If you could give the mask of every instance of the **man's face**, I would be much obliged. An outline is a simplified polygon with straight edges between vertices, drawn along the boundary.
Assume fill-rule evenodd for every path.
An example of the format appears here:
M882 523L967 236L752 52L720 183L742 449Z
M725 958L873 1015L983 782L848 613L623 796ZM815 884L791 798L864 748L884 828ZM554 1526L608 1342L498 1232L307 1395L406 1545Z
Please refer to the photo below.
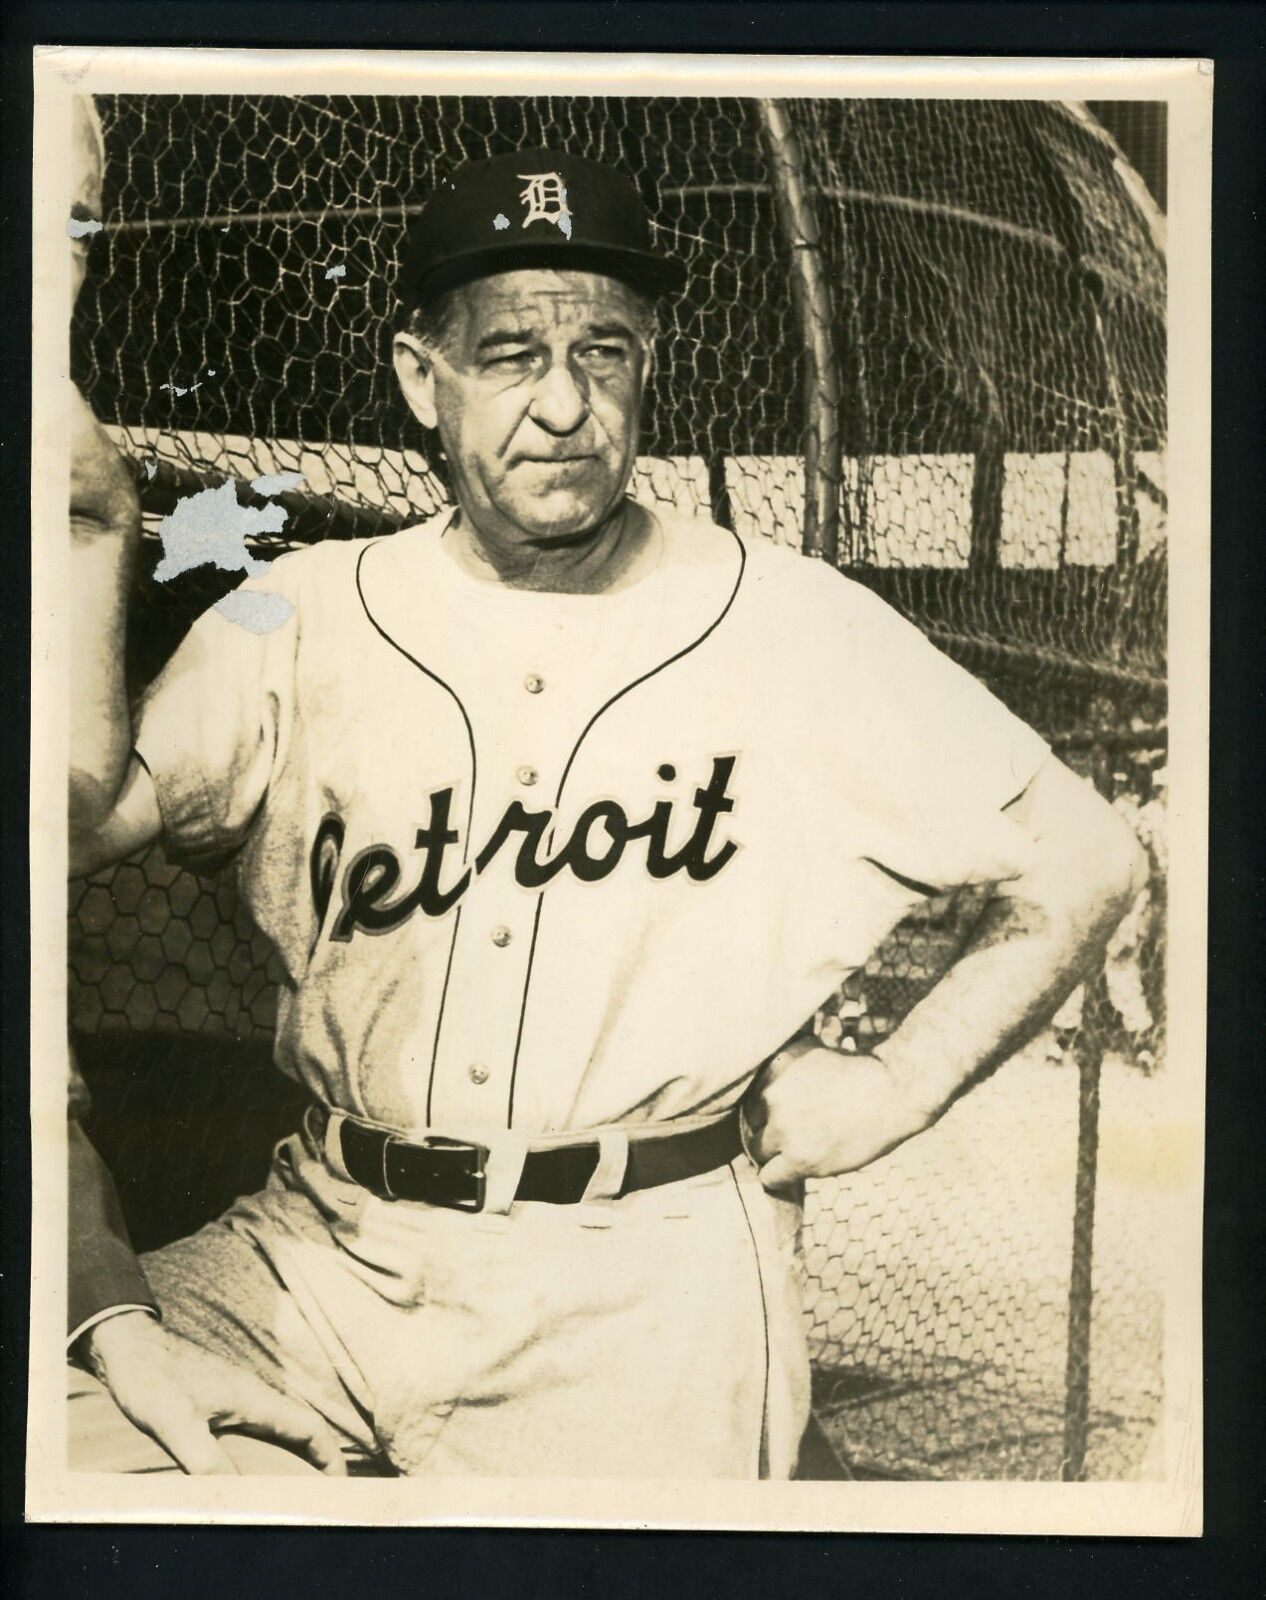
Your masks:
M573 538L601 524L623 496L637 452L640 403L649 365L649 308L635 290L597 273L520 269L462 287L440 349L424 351L404 334L397 339L397 369L409 403L426 426L438 427L460 506L481 531L522 542Z

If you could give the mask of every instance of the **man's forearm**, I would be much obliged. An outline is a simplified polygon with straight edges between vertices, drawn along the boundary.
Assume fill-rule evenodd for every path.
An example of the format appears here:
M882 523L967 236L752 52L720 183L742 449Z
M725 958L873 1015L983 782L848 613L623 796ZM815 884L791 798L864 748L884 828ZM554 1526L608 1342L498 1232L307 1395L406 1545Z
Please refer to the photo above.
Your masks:
M977 927L959 959L876 1052L926 1110L937 1115L973 1081L1023 1047L1103 954L1104 945L1129 904L1128 894L1103 894L1083 912L1060 905L1043 905L1025 897L1022 884L1017 892L997 897L988 904Z
M1145 857L1129 829L1093 789L1051 757L1006 811L1029 842L1024 870L997 890L955 965L876 1052L847 1056L798 1037L766 1063L743 1104L747 1145L766 1187L779 1191L801 1178L834 1176L863 1168L926 1129L973 1080L1011 1054L1051 1015L1063 997L1101 956L1107 939L1145 881Z
M1034 834L1034 856L1030 870L1012 882L999 886L958 960L877 1052L893 1074L929 1112L939 1113L973 1080L1015 1052L1047 1021L1070 991L1102 957L1108 939L1146 880L1146 860L1129 830L1091 788L1054 762L1016 808L1017 820Z

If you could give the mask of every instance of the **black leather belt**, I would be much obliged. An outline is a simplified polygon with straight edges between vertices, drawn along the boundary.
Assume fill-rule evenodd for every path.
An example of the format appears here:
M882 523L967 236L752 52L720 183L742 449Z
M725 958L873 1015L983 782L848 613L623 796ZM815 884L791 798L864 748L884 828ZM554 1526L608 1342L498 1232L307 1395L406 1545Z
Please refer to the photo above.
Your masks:
M484 1208L487 1150L483 1145L439 1138L414 1143L395 1134L344 1119L338 1132L345 1169L355 1182L383 1199L412 1201L476 1213ZM681 1132L630 1137L626 1170L617 1196L697 1176L726 1164L743 1151L737 1108L715 1123ZM600 1160L597 1141L583 1141L528 1152L514 1200L571 1205L580 1202ZM317 1107L318 1132L324 1133L326 1112Z

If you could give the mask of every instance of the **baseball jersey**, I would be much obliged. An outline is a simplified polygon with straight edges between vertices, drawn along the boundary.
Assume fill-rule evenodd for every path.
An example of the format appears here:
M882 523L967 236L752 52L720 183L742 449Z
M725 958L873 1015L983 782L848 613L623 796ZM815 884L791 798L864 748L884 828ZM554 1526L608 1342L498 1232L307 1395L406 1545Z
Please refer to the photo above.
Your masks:
M634 579L609 594L525 592L472 574L454 556L446 515L383 539L323 544L279 559L249 587L286 596L291 612L281 626L259 633L213 610L197 621L144 700L136 748L154 779L170 856L201 870L231 863L244 899L284 965L275 1059L328 1105L402 1131L469 1137L508 1127L530 1134L713 1113L737 1100L757 1070L922 897L953 885L1001 881L1022 871L1030 841L1004 812L1049 753L1038 736L874 594L821 563L686 516L660 514Z

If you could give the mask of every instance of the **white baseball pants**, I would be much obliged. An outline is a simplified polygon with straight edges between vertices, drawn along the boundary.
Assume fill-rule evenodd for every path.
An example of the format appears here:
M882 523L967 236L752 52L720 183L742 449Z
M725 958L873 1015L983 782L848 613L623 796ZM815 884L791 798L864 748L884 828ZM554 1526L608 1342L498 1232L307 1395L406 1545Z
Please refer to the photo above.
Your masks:
M279 1144L268 1184L199 1232L143 1259L167 1327L312 1406L339 1434L350 1458L386 1460L400 1474L548 1477L743 1478L791 1476L808 1411L808 1366L794 1249L799 1207L766 1195L746 1157L709 1174L623 1197L563 1205L524 1203L476 1215L377 1198L338 1174L319 1143L303 1132ZM71 1467L95 1470L157 1470L165 1461L90 1378L71 1374ZM240 1462L243 1471L273 1471L265 1449Z

